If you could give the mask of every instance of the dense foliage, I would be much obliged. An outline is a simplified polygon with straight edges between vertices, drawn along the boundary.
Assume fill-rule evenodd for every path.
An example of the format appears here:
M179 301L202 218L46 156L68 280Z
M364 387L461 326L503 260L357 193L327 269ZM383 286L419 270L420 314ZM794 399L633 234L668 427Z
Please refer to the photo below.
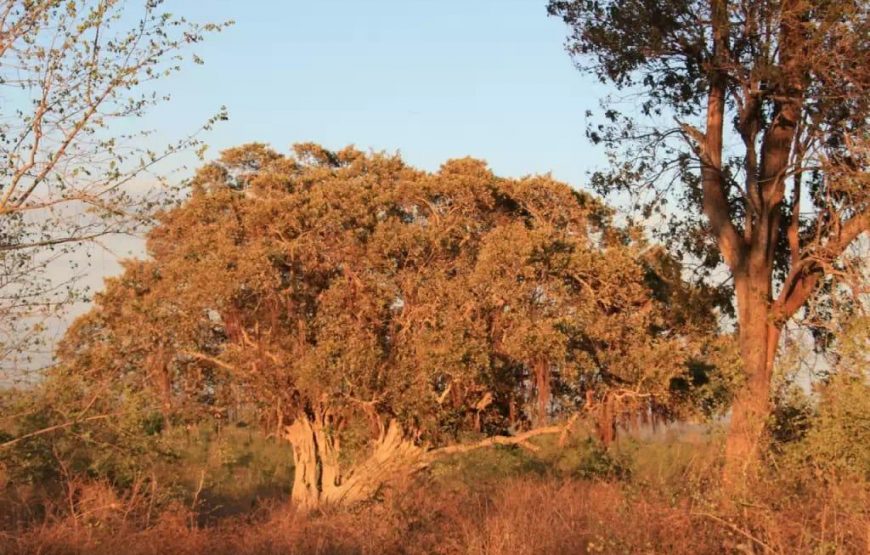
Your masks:
M229 150L196 174L192 199L169 213L149 236L149 260L127 262L124 275L108 281L93 310L74 324L59 353L64 371L129 391L149 391L159 401L168 424L202 412L255 409L277 434L302 421L327 430L332 442L361 446L396 422L414 445L450 444L464 432L510 434L583 409L598 416L603 437L611 438L614 424L624 418L666 417L719 407L727 398L732 372L729 342L715 333L716 323L706 291L681 282L679 265L612 223L610 213L598 200L545 177L498 179L479 160L450 160L435 174L408 168L399 158L347 149L334 153L313 145L299 145L291 158L255 144Z
M409 167L397 156L302 144L287 156L255 143L228 150L195 174L187 201L162 214L148 237L148 258L129 261L67 333L44 380L23 389L0 385L0 553L489 553L867 553L870 549L870 322L866 314L867 147L868 7L859 2L712 0L550 0L548 9L572 27L568 46L580 65L617 90L641 93L631 109L606 100L603 124L589 127L589 140L608 146L615 170L592 177L598 191L628 193L665 247L648 241L649 230L623 223L601 200L546 177L500 178L478 159L451 160L432 173ZM144 155L138 162L106 122L140 115L162 97L142 95L139 86L177 71L182 49L223 26L189 24L162 11L163 0L0 0L0 87L13 92L3 106L18 116L0 122L0 155L7 167L0 188L0 372L33 347L34 315L52 313L68 299L42 277L47 263L85 241L136 227L153 207L122 190L131 179L196 138ZM730 417L696 426L692 419L719 416L730 407ZM786 324L794 316L809 325L809 334ZM807 354L811 348L828 355L825 365ZM364 501L367 510L332 510ZM654 424L622 434L636 422Z

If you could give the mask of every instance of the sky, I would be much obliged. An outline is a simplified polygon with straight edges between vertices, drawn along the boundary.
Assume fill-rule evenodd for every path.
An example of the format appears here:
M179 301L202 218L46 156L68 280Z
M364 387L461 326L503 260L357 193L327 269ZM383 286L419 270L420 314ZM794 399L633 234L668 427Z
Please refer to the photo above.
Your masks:
M410 165L434 171L447 159L468 156L486 160L498 175L515 176L551 172L557 178L582 189L588 171L605 164L603 153L584 140L585 112L598 106L598 99L608 92L591 77L578 72L564 48L567 28L560 20L547 16L545 0L169 0L165 6L176 15L200 22L235 21L234 25L195 47L194 52L205 60L205 65L187 64L180 73L161 83L160 91L171 93L171 100L155 108L140 124L155 131L152 147L159 148L191 133L226 105L230 118L202 137L210 146L205 157L214 158L222 149L249 142L263 142L284 153L296 142L315 142L336 150L352 143L358 148L399 152ZM98 292L105 277L119 273L121 258L145 256L141 238L115 238L78 255L91 266L82 284ZM50 329L54 340L59 339L70 319L88 308L81 302ZM180 180L199 163L192 153L172 159L171 164L187 167L174 176ZM58 273L67 276L66 266L58 264Z
M432 171L449 158L469 155L486 159L497 173L513 176L548 172L579 187L583 185L585 171L601 161L601 153L589 147L584 138L584 111L595 108L604 91L593 79L578 72L563 47L567 29L561 21L547 16L545 0L256 0L179 1L180 14L196 21L234 20L236 25L197 48L207 63L187 68L167 85L174 99L151 116L151 122L168 140L188 132L224 104L231 118L206 137L212 157L221 149L252 141L265 142L285 152L292 143L314 141L335 149L351 144L363 149L399 151L409 163Z

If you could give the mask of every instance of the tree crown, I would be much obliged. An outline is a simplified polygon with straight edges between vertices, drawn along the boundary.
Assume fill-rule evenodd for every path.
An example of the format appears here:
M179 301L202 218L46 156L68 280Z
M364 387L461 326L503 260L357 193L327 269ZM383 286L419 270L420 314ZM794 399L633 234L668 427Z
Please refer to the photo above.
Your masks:
M294 156L283 156L257 143L232 149L197 173L189 202L165 214L148 238L149 260L128 262L123 276L109 280L94 309L75 324L60 351L64 363L162 392L166 405L178 410L191 401L208 406L236 402L253 403L266 415L285 422L314 410L373 419L396 418L434 442L470 426L493 433L615 397L664 415L721 399L711 361L726 360L724 342L702 339L716 324L707 293L680 280L679 266L662 252L631 238L631 233L612 224L610 211L598 200L545 176L510 179L496 177L478 159L451 160L433 174L410 168L395 156L365 153L349 148L334 153L315 145L296 145Z

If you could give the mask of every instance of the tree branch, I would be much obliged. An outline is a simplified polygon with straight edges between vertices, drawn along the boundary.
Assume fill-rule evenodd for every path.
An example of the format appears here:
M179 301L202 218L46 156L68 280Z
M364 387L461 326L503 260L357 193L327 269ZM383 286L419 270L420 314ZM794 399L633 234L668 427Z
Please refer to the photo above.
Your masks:
M180 350L178 354L209 363L229 371L234 372L236 371L235 367L214 357L202 353L185 350Z
M61 429L67 428L77 424L96 420L109 418L119 413L112 413L110 414L103 414L75 420L41 429L31 433L26 434L0 444L0 449L9 447L19 442L29 438L35 437Z
M513 436L496 436L484 439L478 442L466 444L456 444L443 447L429 451L426 455L427 459L427 463L443 456L463 453L487 447L498 445L516 445L526 443L530 438L546 435L562 434L564 438L567 434L579 415L579 413L574 415L564 424L533 429Z
M775 322L783 322L792 316L802 307L814 290L819 280L824 273L824 262L834 260L842 254L848 246L864 232L870 231L870 207L861 213L854 216L839 228L837 236L831 238L828 242L820 251L801 259L799 263L793 266L783 285L782 289L773 307Z
M50 239L46 240L27 243L12 243L0 244L0 252L6 252L45 247L55 246L68 243L81 243L94 240L105 236L119 234L119 232L108 230L81 236L74 236Z

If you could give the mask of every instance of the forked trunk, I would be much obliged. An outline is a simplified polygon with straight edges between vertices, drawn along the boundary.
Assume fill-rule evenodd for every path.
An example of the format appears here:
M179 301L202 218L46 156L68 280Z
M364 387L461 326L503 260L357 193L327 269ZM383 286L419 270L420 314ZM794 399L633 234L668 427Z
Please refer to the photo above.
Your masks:
M762 138L759 165L755 160L756 135L764 123L759 117L759 111L744 112L740 130L746 146L746 204L748 211L744 226L744 244L726 259L734 274L740 330L739 341L747 382L733 404L731 428L726 444L725 485L730 489L741 489L747 482L749 472L756 468L771 406L771 382L774 362L782 323L791 316L796 307L784 312L774 302L772 296L773 263L781 235L782 204L785 198L786 182L792 162L792 150L802 113L803 82L806 78L799 62L804 44L803 27L811 4L789 1L782 4L778 40L779 49L778 60L782 75L773 88L773 111ZM799 257L799 240L792 243L794 271ZM715 0L717 4L727 11L727 0ZM793 211L795 221L799 223L799 214ZM800 203L795 202L794 211Z
M292 443L295 468L294 482L291 497L298 510L308 512L327 506L350 506L369 499L376 495L381 488L411 474L420 468L423 463L425 452L406 437L400 425L392 420L376 440L369 456L360 463L343 471L339 462L340 442L320 417L312 419L307 416L299 416L286 430L285 437Z

